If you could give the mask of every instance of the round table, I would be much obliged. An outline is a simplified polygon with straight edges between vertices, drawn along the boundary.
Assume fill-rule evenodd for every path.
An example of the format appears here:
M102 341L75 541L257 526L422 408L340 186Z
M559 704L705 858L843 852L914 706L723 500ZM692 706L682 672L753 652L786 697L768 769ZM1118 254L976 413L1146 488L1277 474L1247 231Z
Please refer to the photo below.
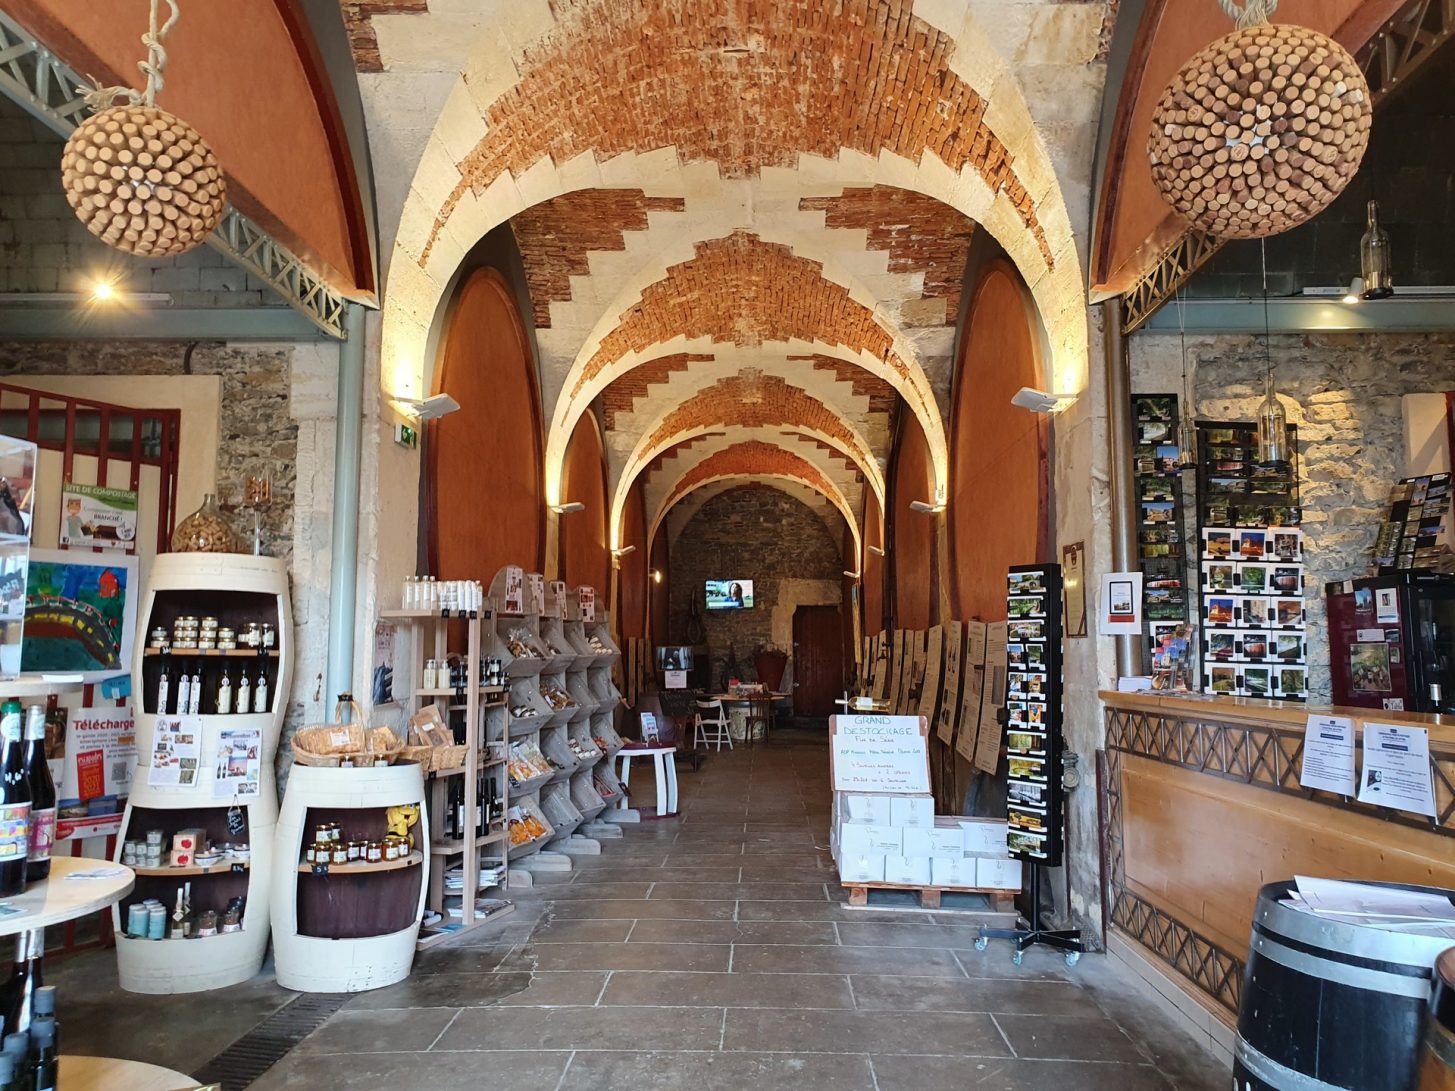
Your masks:
M135 874L131 868L95 858L58 856L52 858L50 875L45 881L33 884L20 895L0 900L0 904L22 912L0 915L0 936L14 935L69 921L108 907L131 892L135 884ZM78 873L101 871L111 874L93 878L71 878Z
M70 1091L117 1091L124 1088L128 1091L188 1091L198 1086L197 1081L186 1075L146 1063L117 1059L62 1055L59 1060L59 1073L58 1086Z
M720 701L724 704L744 704L748 706L745 740L751 748L755 739L753 728L754 721L761 721L763 725L763 737L765 741L769 735L773 716L773 704L791 700L791 694L785 693L768 692L760 694L709 694L703 699Z

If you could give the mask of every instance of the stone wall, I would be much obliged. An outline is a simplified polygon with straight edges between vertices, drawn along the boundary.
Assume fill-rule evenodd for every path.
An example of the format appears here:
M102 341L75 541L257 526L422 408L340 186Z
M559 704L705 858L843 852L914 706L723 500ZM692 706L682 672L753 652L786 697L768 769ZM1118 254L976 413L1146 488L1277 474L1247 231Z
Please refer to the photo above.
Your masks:
M672 641L685 637L690 602L696 598L701 609L705 580L725 578L752 579L756 605L751 609L701 613L712 663L711 684L717 685L730 650L740 663L737 676L749 681L757 677L751 661L755 651L772 647L790 651L793 609L798 605L834 603L841 601L843 562L839 545L816 513L798 500L771 487L751 485L730 490L709 499L682 530L670 553L669 581Z
M1276 335L1270 345L1276 383L1290 423L1297 425L1305 545L1310 701L1326 701L1330 698L1329 661L1323 595L1325 582L1367 575L1391 483L1404 474L1401 395L1455 390L1455 335L1370 334ZM1188 359L1200 418L1253 421L1263 394L1264 355L1261 336L1232 335L1188 338ZM1140 333L1130 340L1133 392L1178 391L1181 387L1179 343L1176 336ZM1185 515L1189 539L1196 529L1195 511L1190 505ZM1192 493L1192 477L1184 477L1185 492Z

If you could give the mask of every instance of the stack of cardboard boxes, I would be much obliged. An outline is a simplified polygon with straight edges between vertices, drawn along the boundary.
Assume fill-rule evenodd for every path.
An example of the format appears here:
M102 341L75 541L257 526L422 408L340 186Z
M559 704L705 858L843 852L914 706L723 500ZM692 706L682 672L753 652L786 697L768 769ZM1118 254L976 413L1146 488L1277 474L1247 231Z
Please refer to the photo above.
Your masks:
M1007 857L1007 823L1003 820L934 815L933 797L928 794L891 794L836 791L831 845L843 882L887 883L906 886L1017 890L1021 888L1021 862Z

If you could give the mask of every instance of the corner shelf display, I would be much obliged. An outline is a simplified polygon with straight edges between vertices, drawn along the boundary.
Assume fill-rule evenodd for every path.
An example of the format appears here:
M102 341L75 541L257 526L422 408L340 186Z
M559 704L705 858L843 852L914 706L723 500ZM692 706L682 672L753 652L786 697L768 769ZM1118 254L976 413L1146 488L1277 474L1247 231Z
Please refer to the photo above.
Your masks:
M278 825L272 894L276 977L282 987L305 992L355 992L383 987L408 977L413 960L426 893L430 828L420 764L403 762L390 766L340 768L293 765ZM407 855L391 861L322 864L307 859L308 848L317 842L319 828L334 826L341 844L382 841L390 831L402 829L414 840ZM413 824L395 808L409 809L418 817Z
M417 945L421 950L514 911L514 905L499 898L480 903L480 892L506 887L505 822L510 792L508 773L510 726L506 686L484 684L496 678L495 663L503 662L503 650L496 633L493 601L487 597L478 611L407 610L381 611L380 618L406 627L410 635L413 689L407 701L411 721L443 723L454 746L431 749L434 755L453 750L448 766L423 770L425 793L434 839L428 846L429 860L426 903L433 916L422 926ZM432 663L449 685L427 685L427 667Z
M1264 465L1256 464L1256 427L1247 422L1199 422L1198 517L1199 521L1203 691L1216 695L1292 700L1307 699L1307 677L1303 539L1299 496L1296 427L1288 426L1288 448L1293 457L1288 464Z
M245 981L260 971L268 942L272 853L278 813L274 767L293 671L293 631L286 564L281 560L245 554L171 554L154 558L138 621L138 634L165 633L161 648L139 634L132 666L138 768L115 847L120 862L125 843L160 839L162 865L138 867L134 891L112 909L120 985L133 993L167 994L217 989ZM128 907L154 897L171 911L189 883L191 912L199 925L207 911L216 915L216 934L183 941L154 941L126 934ZM188 618L209 619L241 636L251 623L270 626L272 637L256 646L215 653L175 646L187 642ZM170 866L174 841L181 846L199 831L203 847L221 851L217 860L203 867L179 848L178 867ZM199 679L198 713L177 713L181 676ZM227 678L232 711L219 712L221 682ZM244 677L247 681L247 711L240 710Z
M1008 763L1008 851L1012 857L1047 866L1059 866L1063 853L1062 726L1061 571L1059 564L1015 566L1008 571L1008 665L1005 716Z
M1182 514L1181 453L1177 443L1179 421L1178 398L1176 394L1145 394L1132 397L1134 440L1133 458L1138 502L1138 555L1143 578L1144 617L1148 628L1149 649L1155 648L1163 634L1187 622L1188 614L1186 553Z

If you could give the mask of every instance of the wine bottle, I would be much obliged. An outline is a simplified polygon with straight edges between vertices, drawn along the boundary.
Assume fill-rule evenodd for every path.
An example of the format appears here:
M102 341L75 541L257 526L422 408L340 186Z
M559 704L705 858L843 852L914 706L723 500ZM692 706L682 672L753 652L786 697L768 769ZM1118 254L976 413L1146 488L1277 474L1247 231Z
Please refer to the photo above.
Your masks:
M258 713L267 713L269 709L268 685L265 666L260 666L257 683L254 689L254 711Z
M4 1014L4 1026L6 1035L28 1032L33 1016L34 995L42 986L43 931L26 930L17 934L17 955L11 976L5 987L6 1008Z
M252 702L251 681L245 667L241 670L237 690L236 710L240 714L246 714L252 709Z
M185 916L183 906L183 889L178 887L175 908L172 914L169 938L175 940L185 939Z
M191 884L189 880L184 884L183 893L183 932L184 938L193 938L196 934L196 918L194 914L191 898Z
M19 701L12 698L0 705L0 743L4 744L0 756L0 898L16 896L24 891L29 842L31 797L25 774L25 747L22 728L22 708Z
M39 1023L32 1034L31 1049L31 1077L30 1088L34 1091L55 1091L58 1079L58 1056L55 1046L55 1028L53 1024Z
M232 683L229 669L225 667L218 688L216 702L218 715L229 715L232 711Z
M56 986L42 986L35 990L34 997L32 1026L49 1023L53 1030L56 1051L59 1055L59 1032L56 1014Z
M168 669L164 662L159 678L155 710L157 715L165 715L168 711L168 707L170 684Z
M51 858L56 822L57 795L45 752L46 713L42 705L34 704L27 709L25 762L24 771L31 798L30 825L28 843L26 882L31 883L47 879L51 870Z
M193 672L187 714L196 716L200 714L203 680L201 663L199 662Z

